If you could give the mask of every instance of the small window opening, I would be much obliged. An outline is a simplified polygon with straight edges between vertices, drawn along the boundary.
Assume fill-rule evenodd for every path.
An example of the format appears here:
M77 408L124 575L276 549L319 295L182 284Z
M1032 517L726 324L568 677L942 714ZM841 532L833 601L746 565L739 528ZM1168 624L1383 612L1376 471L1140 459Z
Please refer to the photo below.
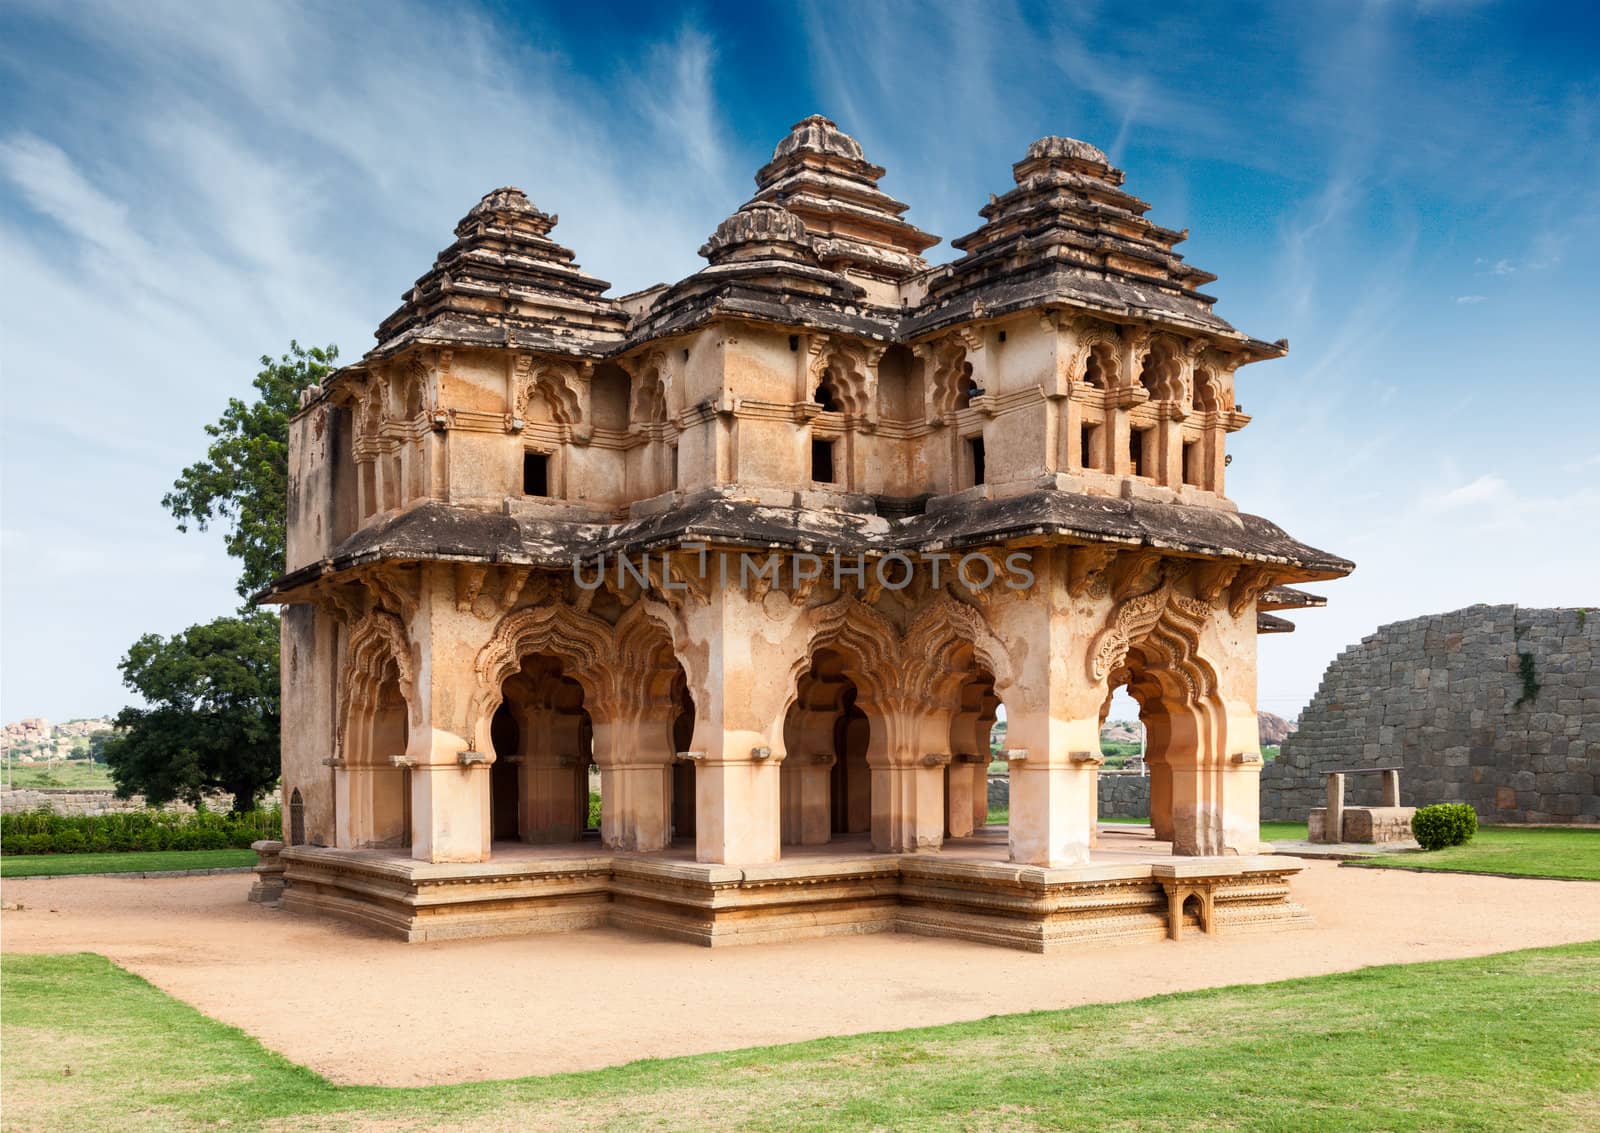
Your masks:
M998 340L1001 344L1007 341L1007 332L1003 330L998 332Z
M1132 475L1150 479L1153 474L1154 446L1151 442L1150 429L1135 429L1130 434L1130 462Z
M834 461L834 441L814 438L811 443L811 478L813 482L830 484L835 482Z
M1102 468L1098 453L1100 429L1098 425L1082 425L1080 438L1082 467L1086 469L1097 470Z
M548 497L550 493L549 478L549 455L545 453L525 452L523 467L523 493L529 496Z
M1200 444L1196 441L1186 441L1183 445L1183 478L1185 484L1197 487L1202 485Z
M675 490L679 485L679 476L678 457L679 449L678 445L674 444L669 447L669 459L671 483L671 488Z
M290 844L296 846L305 844L304 811L304 804L302 795L299 789L295 788L292 792L289 805L290 819Z
M837 412L839 408L830 383L825 381L818 386L813 396L813 401L825 411L832 412Z
M984 439L980 436L968 438L967 443L972 486L983 485L986 481L985 452Z
M799 352L799 335L790 335L788 338L789 350L792 352Z

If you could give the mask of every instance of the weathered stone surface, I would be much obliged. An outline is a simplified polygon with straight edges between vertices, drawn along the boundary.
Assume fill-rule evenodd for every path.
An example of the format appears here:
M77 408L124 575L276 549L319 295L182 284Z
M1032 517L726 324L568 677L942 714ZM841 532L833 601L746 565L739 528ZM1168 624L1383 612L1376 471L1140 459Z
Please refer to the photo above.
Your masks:
M1390 625L1344 650L1329 667L1300 725L1262 776L1262 817L1296 822L1323 801L1324 773L1342 767L1402 765L1402 793L1406 803L1470 802L1484 822L1595 822L1600 819L1600 759L1587 756L1585 733L1600 728L1600 670L1592 665L1600 636L1600 620L1579 609L1529 609L1509 606L1479 606ZM1346 792L1352 806L1377 805L1378 777L1352 776ZM1533 687L1522 682L1523 654L1531 658Z

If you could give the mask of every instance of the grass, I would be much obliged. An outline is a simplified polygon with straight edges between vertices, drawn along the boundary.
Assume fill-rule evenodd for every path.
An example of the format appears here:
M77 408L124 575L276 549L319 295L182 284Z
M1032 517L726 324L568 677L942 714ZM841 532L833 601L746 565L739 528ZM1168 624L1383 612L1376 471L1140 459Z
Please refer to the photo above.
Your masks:
M991 1018L976 1022L632 1064L595 1072L453 1086L396 1089L336 1086L95 955L7 956L3 971L6 1118L8 1128L49 1130L316 1129L685 1129L698 1130L999 1129L1358 1131L1588 1130L1600 1120L1600 943L1595 943L1158 997L1128 1003Z
M1360 865L1381 868L1408 868L1538 877L1600 880L1600 828L1559 829L1506 826L1484 826L1467 844L1424 853L1411 853L1361 860Z
M0 877L13 878L83 874L206 869L253 866L258 856L250 849L51 854L7 856L0 857Z
M87 759L29 763L7 758L0 766L0 778L6 786L21 789L113 789L113 784L107 766Z

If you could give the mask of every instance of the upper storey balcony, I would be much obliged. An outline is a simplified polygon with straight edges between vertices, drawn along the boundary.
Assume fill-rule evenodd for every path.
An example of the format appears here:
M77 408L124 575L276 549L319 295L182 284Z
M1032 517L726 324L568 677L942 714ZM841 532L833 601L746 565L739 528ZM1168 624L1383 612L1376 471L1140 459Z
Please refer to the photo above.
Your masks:
M1150 526L1235 533L1234 542L1298 544L1254 517L1222 521L1238 511L1225 495L1226 435L1248 423L1233 394L1238 366L1283 354L1287 346L1250 339L1216 316L1199 286L1212 280L1172 250L1187 234L1155 226L1098 149L1073 139L1042 138L1013 169L1015 187L982 208L983 226L954 242L962 258L933 268L921 256L937 239L901 218L907 207L876 187L884 172L826 118L799 122L757 175L757 195L720 225L700 250L709 265L683 281L615 299L549 236L557 221L511 187L488 193L455 228L456 237L378 330L378 347L307 396L291 430L290 572L345 554L383 555L399 518L421 512L435 545L448 527L463 544L494 538L557 550L635 524L693 526L713 502L765 510L759 521L775 528L850 525L865 540L919 517L962 516L977 541L1016 526L1097 523L1136 533ZM1253 537L1237 534L1243 519L1263 526Z

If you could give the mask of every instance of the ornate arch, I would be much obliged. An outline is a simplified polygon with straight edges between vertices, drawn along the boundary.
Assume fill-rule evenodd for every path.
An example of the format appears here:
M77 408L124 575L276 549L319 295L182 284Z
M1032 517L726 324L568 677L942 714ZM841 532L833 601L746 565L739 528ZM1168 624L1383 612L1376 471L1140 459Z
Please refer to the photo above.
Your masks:
M520 355L516 361L515 397L512 409L512 417L519 420L527 420L527 410L537 396L542 396L551 407L552 414L557 424L576 425L582 420L582 382L578 367L572 363L553 359L536 359L529 355Z
M973 368L968 360L966 343L958 335L952 335L928 347L928 371L930 378L927 388L929 418L935 422L941 422L962 407L962 402L971 383Z
M1136 646L1154 652L1165 661L1165 667L1179 676L1186 684L1191 705L1214 699L1218 684L1215 670L1200 654L1200 636L1212 612L1209 602L1180 593L1176 584L1186 571L1182 566L1169 564L1160 585L1152 591L1126 599L1115 608L1091 647L1089 655L1090 676L1097 681L1104 681L1126 664L1129 651Z
M953 655L964 647L971 648L975 656L989 672L1002 699L1005 691L1013 686L1014 678L1010 655L981 612L969 604L956 599L948 590L941 590L918 615L906 634L903 651L908 659L925 659L919 693L930 702L943 698L948 683L957 688L970 673L969 667L955 664Z
M369 376L365 389L356 402L356 435L370 441L378 438L381 428L388 416L388 381L375 374Z
M1123 344L1116 330L1098 322L1083 320L1075 324L1077 347L1068 364L1068 372L1074 382L1105 391L1113 389L1120 384L1122 368ZM1099 382L1091 380L1090 362L1098 358L1101 371Z
M1151 339L1142 358L1138 382L1149 392L1151 400L1188 403L1190 360L1181 343L1164 334Z
M403 696L408 704L408 718L413 726L420 724L420 709L415 683L415 668L403 623L398 616L386 610L375 608L362 617L352 629L348 641L345 664L340 676L339 699L348 721L352 706L368 710L374 705L390 662L394 664Z
M863 348L831 339L815 355L808 370L809 388L814 391L825 388L846 418L870 418L875 411L877 378L872 360Z
M612 650L610 628L599 618L579 613L563 605L546 605L521 608L504 616L474 662L476 689L472 704L472 720L487 720L500 703L504 681L517 671L528 654L540 651L560 659L585 692L585 706L592 710L609 705L610 683L602 675Z
M894 627L882 614L852 595L845 595L817 609L803 653L792 665L788 676L789 700L783 709L786 714L799 679L810 667L815 653L824 648L835 649L847 658L846 674L857 687L861 699L876 704L893 695L893 686L884 679L900 669L902 658L899 636Z
M634 379L629 406L629 427L634 429L667 423L668 417L668 404L673 378L667 353L659 348L650 350L640 358L622 363Z

